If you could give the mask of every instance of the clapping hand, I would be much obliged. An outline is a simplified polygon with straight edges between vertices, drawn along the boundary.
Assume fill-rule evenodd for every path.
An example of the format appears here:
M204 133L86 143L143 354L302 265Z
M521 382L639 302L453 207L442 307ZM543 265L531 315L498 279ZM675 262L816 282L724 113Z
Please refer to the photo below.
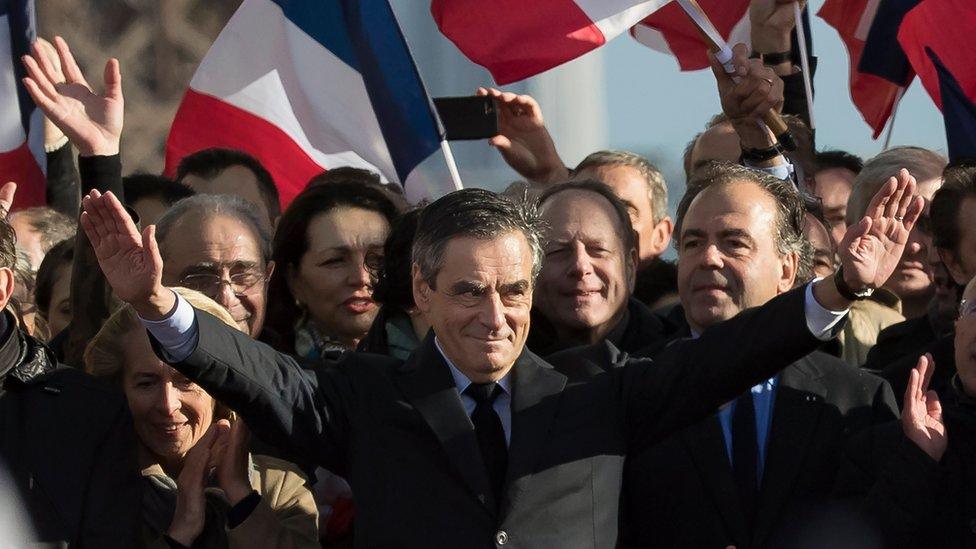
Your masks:
M103 95L96 94L83 76L66 42L59 37L55 37L55 45L60 61L60 66L52 62L41 45L35 43L32 47L32 55L21 58L29 75L22 80L30 95L48 119L64 132L82 156L111 155L118 154L123 121L124 105L119 64L116 59L110 59L105 65L103 78L105 91Z
M17 187L16 183L12 182L8 182L1 187L0 188L0 217L5 218L9 213L12 207Z
M237 418L231 424L226 446L223 450L216 464L216 477L218 485L225 493L231 505L235 505L251 493L253 489L250 483L249 470L250 466L248 445L249 439L249 432L242 419Z
M181 471L177 479L177 499L173 518L167 533L172 539L189 548L204 529L206 517L205 511L206 507L205 490L210 476L213 454L228 436L229 426L226 419L212 424L207 431L186 454Z
M901 418L904 435L937 462L942 459L947 446L947 434L942 415L942 409L937 393L928 387L935 368L931 355L926 354L920 358L916 367L911 371L908 386L906 390Z

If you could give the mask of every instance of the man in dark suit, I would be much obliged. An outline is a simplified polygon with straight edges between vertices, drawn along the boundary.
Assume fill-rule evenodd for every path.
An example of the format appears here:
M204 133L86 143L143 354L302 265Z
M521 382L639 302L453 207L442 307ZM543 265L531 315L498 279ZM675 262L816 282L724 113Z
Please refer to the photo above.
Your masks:
M624 478L625 544L637 547L789 547L804 515L823 511L822 505L829 495L848 434L897 417L894 399L886 382L824 353L814 351L720 408L719 412L642 453L629 456ZM696 176L679 205L677 221L679 293L692 336L709 332L712 327L739 314L743 308L759 306L796 285L801 255L807 252L803 236L804 206L792 183L717 167ZM676 351L669 347L655 357L665 361Z

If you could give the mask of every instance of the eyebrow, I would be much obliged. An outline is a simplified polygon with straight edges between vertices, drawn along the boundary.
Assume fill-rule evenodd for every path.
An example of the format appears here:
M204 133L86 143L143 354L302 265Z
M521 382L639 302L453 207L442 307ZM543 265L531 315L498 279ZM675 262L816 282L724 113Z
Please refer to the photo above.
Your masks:
M457 294L461 294L469 292L482 292L485 286L481 283L470 281L460 281L453 284L451 288L452 293Z
M528 281L523 279L515 282L511 283L504 284L500 286L501 293L525 292L531 287Z

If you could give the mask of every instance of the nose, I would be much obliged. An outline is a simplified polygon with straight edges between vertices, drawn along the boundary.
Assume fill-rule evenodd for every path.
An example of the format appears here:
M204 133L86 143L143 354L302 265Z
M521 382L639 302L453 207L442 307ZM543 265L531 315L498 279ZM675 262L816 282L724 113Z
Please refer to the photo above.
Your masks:
M350 286L359 287L369 286L371 283L371 276L366 264L365 257L353 262L349 269L347 279Z
M157 396L156 407L158 411L164 414L168 417L174 416L181 407L181 403L179 397L179 392L172 383L167 382L161 385L161 388Z
M570 262L568 274L572 277L577 278L581 278L592 273L592 264L589 256L586 251L585 245L581 242L575 242L570 249Z
M506 323L504 311L504 307L499 294L493 292L485 298L485 303L481 312L481 322L490 332L495 333L500 332L504 327Z
M224 282L220 287L218 295L215 296L215 300L226 309L230 311L232 307L240 304L240 301L238 297L234 292L232 285Z
M700 263L702 267L713 269L720 269L724 265L722 255L717 246L713 244L708 244L701 255L701 259Z

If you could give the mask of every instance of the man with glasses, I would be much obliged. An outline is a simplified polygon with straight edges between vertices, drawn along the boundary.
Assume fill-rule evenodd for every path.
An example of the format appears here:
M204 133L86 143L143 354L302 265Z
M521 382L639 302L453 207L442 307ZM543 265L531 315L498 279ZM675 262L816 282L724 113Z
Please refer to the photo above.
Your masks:
M166 284L185 287L199 291L218 302L230 312L242 331L256 338L260 335L265 319L268 283L274 268L271 258L270 234L255 207L242 199L226 195L197 195L177 202L157 223L157 237L164 262L163 279Z

